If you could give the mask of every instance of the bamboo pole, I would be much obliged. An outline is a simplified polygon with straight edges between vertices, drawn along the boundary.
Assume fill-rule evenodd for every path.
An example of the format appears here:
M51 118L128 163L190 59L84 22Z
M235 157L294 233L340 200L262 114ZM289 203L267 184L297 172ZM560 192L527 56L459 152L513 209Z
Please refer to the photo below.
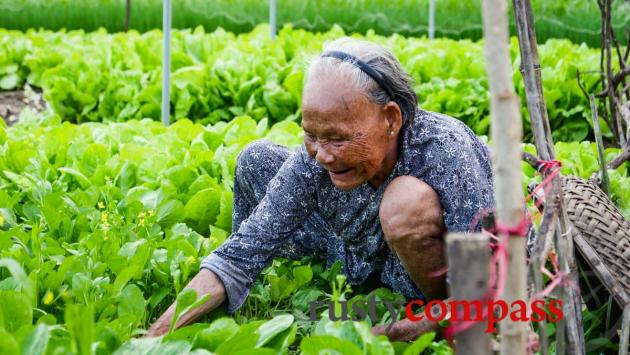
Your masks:
M496 155L495 173L496 185L497 219L500 224L512 227L518 225L523 217L523 204L520 159L521 154L522 126L520 111L520 100L514 89L509 49L509 34L507 14L508 8L506 0L483 0L483 25L484 29L486 65L489 78L491 101L492 137L495 147ZM508 243L508 272L503 299L509 304L517 300L526 301L526 238L522 236L510 236ZM509 316L500 323L501 331L501 354L526 354L528 327L526 323L512 321ZM506 238L500 232L499 238Z
M594 95L590 93L589 98L593 122L594 132L598 153L598 158L600 165L600 174L599 185L605 194L609 196L609 179L607 171L606 162L604 154L604 148L602 135L599 123L599 117L598 113L597 106Z
M526 91L527 103L530 114L537 152L543 160L555 160L555 153L543 93L535 30L533 24L533 11L529 0L513 0L522 65L522 70ZM552 208L556 209L556 214L549 214L555 221L557 216L558 227L555 234L556 249L561 270L569 275L569 279L578 284L577 268L575 260L572 234L568 232L568 221L563 202L563 193L559 176L552 179L550 192L546 208ZM558 355L563 354L566 346L570 354L579 354L584 353L584 338L581 315L581 302L579 291L569 287L563 287L562 292L564 303L563 308L565 315L564 321L558 322L556 339ZM537 259L541 256L537 255L533 257ZM565 333L567 338L565 344Z

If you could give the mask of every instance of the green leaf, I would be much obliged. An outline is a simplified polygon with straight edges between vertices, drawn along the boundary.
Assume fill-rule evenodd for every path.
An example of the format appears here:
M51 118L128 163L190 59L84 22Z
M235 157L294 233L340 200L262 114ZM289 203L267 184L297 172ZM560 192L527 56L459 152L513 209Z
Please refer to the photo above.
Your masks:
M118 310L118 316L122 317L126 315L130 315L137 321L141 320L144 316L145 308L145 300L142 291L135 285L131 284L124 287L119 297Z
M155 338L148 338L132 339L125 343L119 348L115 351L113 355L142 355L157 354L156 351L160 346L161 338L153 337Z
M302 310L308 310L311 302L317 301L319 297L324 295L324 292L316 288L309 287L311 288L303 288L297 291L292 298L292 304L296 307Z
M14 213L12 209L6 208L0 208L0 229L5 230L7 230L13 227L17 224L16 218Z
M254 349L246 349L238 351L235 352L234 355L276 355L279 353L275 350L266 348L256 348Z
M179 191L183 191L188 189L188 188L198 176L195 170L191 168L182 165L178 165L170 168L164 172L164 176L172 182L177 187Z
M220 228L224 230L232 230L233 199L233 195L232 191L226 190L221 192L220 208L220 212L217 217L215 225Z
M194 289L187 288L180 292L176 300L176 305L169 331L169 334L173 332L177 323L178 323L182 316L189 312L191 310L200 306L206 302L210 299L210 294L207 294L198 298L197 297L197 293Z
M312 336L304 338L299 346L304 355L349 355L361 355L362 351L354 344L350 341L327 335L320 335L316 336Z
M175 330L170 334L166 335L163 339L163 342L170 341L174 341L179 340L189 342L192 344L192 342L200 332L208 328L208 324L200 323L196 323L194 324L185 326Z
M107 146L97 143L93 143L88 145L84 152L81 160L79 165L83 173L89 175L93 175L96 171L100 165L104 165L107 161L110 155Z
M13 90L17 88L20 84L22 80L21 79L16 73L12 73L3 77L0 81L0 88L4 90Z
M258 341L259 336L256 332L257 323L249 323L242 326L238 333L237 333L218 346L215 351L217 354L224 355L228 355L233 354L239 351L247 350L251 350L255 348Z
M286 314L286 315L277 316L261 325L256 331L259 337L256 347L260 347L264 345L269 342L272 338L290 327L293 323L294 317L291 315Z
M159 343L163 340L159 338L144 338L140 339L133 339L126 343L114 352L114 355L175 355L186 354L190 351L191 347L189 343L182 341L170 341L163 343Z
M220 210L221 190L212 188L199 191L185 204L185 212L186 218L199 233L203 234L207 234L209 230L209 225L215 221Z
M113 285L113 289L117 292L120 292L131 279L138 273L142 271L142 265L137 264L133 264L126 267L117 275Z
M220 318L211 323L211 325L206 329L198 333L193 341L193 348L202 348L211 351L215 351L219 345L239 332L239 327L232 318Z
M128 190L136 185L136 180L137 168L135 164L129 161L126 161L118 174L115 179L115 183L120 186L121 192L124 194L126 194Z
M165 200L160 203L157 208L156 213L157 217L157 221L163 228L167 228L175 224L184 220L185 216L184 205L178 200Z
M46 354L46 350L51 336L50 331L50 327L45 324L39 324L26 336L22 343L22 353L24 354L41 355ZM0 353L6 353L1 351L0 351Z
M311 265L301 265L303 266L298 266L296 267L292 270L295 280L298 284L298 288L299 287L306 284L312 280L313 274L312 270L310 266Z
M58 171L70 175L75 178L81 187L82 189L86 189L92 184L89 180L84 174L77 170L72 168L62 167L58 168Z
M73 341L79 354L84 355L88 355L92 353L91 348L94 337L94 309L92 305L67 305L65 312L65 319L68 330L70 332Z
M405 351L410 345L410 343L396 341L391 343L394 349L396 355L403 355Z
M2 301L2 307L0 307L0 318L1 324L8 332L14 332L23 326L32 324L32 307L30 301L23 293L12 290L2 290L0 293L0 298Z
M0 267L6 267L9 271L18 286L18 289L21 290L26 297L26 301L33 305L35 304L36 300L36 290L32 280L28 278L22 267L13 259L6 258L2 258L0 261Z
M431 345L435 337L435 332L430 332L424 334L419 338L412 343L405 351L403 355L414 355L422 353L423 351Z
M295 339L297 331L297 324L294 324L280 333L275 336L269 341L265 344L265 348L270 348L274 349L278 352L285 353L288 349L293 343Z
M13 335L8 332L4 328L0 327L0 354L13 354L20 355L20 348L16 340ZM22 352L25 354L31 354L26 352Z

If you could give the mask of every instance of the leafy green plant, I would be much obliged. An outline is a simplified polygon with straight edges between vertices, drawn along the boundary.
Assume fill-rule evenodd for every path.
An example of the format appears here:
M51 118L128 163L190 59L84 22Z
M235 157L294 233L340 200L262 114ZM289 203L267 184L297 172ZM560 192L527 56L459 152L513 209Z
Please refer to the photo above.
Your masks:
M331 350L366 353L406 353L420 351L443 354L451 352L446 343L427 336L412 344L396 344L370 334L370 322L330 322L323 307L315 309L323 318L314 324L308 318L312 301L364 301L372 296L380 300L404 300L389 290L346 286L339 262L327 270L321 260L309 258L299 261L277 260L259 276L245 305L231 318L224 318L225 312L219 309L196 324L171 331L167 336L152 339L136 338L174 299L181 301L174 319L203 300L183 288L199 268L200 261L225 240L231 229L233 171L237 155L251 140L264 138L293 147L302 143L302 131L294 121L284 121L268 127L268 120L241 116L229 121L206 126L183 119L168 127L151 120L74 125L51 112L35 115L26 110L18 124L9 128L0 125L0 295L4 303L0 310L0 351L8 353L70 353L123 354L186 353L205 354L313 352L321 346ZM597 169L594 145L587 143L559 143L556 147L564 172L586 177ZM625 165L611 172L613 198L626 215L630 180ZM392 320L383 305L376 309L382 325ZM522 173L528 178L535 178L535 173L525 165ZM613 149L607 151L608 157L618 152Z
M11 90L25 83L42 88L44 97L61 118L70 122L121 121L149 118L159 121L161 105L161 33L157 31L108 34L102 31L87 33L80 31L60 32L38 31L21 32L0 30L0 71L0 81L13 84ZM207 33L201 28L173 32L172 47L171 121L186 119L205 124L229 121L246 114L258 122L299 121L302 90L307 60L321 51L324 42L346 35L340 27L335 27L324 33L312 33L287 27L283 28L274 42L268 37L268 27L258 26L253 32L236 36L223 30ZM389 47L413 78L421 107L453 116L463 121L479 135L489 134L489 100L485 64L481 43L464 40L405 38L399 35L384 37L369 32L360 37ZM592 137L589 106L577 83L576 70L591 70L599 67L599 52L584 45L578 46L566 40L550 40L539 48L544 90L555 140L577 141ZM524 104L525 94L520 73L517 42L513 40L511 46L515 84ZM589 74L584 81L587 88L594 86L598 77ZM528 116L523 114L525 128L529 127Z
M336 24L348 32L366 33L371 30L384 35L399 34L415 37L426 36L428 31L429 0L347 0L343 1L327 0L296 1L277 0L277 20L280 25L287 24L310 31L324 32ZM124 31L125 0L78 0L64 1L37 0L21 1L1 0L0 11L9 15L0 18L0 27L24 30L31 28L96 30L103 27L112 32ZM251 32L257 24L269 22L268 3L254 0L191 0L173 3L173 27L178 28L193 28L201 25L209 32L220 27L235 33ZM532 5L536 21L535 25L539 40L545 41L550 38L567 38L578 43L585 42L594 47L599 47L599 21L597 4L591 1L579 0L546 1L542 0L533 0ZM480 2L471 0L442 0L435 3L435 30L438 37L479 40L482 35ZM162 2L157 0L135 0L131 2L130 28L143 31L162 28ZM618 0L613 3L613 26L616 33L623 34L623 29L630 21L627 2ZM515 35L514 20L510 16L511 33Z

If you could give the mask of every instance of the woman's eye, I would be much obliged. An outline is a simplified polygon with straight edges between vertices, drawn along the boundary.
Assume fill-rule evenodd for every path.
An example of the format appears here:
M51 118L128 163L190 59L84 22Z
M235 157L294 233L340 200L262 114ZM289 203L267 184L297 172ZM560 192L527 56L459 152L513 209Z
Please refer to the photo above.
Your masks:
M330 142L331 145L336 148L339 148L344 146L345 142L343 139L334 139L336 140L331 139Z

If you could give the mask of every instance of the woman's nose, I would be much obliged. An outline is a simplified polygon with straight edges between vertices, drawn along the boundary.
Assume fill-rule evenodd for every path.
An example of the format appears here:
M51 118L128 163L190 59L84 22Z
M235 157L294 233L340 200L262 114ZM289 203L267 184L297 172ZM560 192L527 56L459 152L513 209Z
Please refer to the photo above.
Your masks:
M315 158L320 164L324 165L328 165L334 162L334 156L330 154L321 146L317 147L317 152Z

